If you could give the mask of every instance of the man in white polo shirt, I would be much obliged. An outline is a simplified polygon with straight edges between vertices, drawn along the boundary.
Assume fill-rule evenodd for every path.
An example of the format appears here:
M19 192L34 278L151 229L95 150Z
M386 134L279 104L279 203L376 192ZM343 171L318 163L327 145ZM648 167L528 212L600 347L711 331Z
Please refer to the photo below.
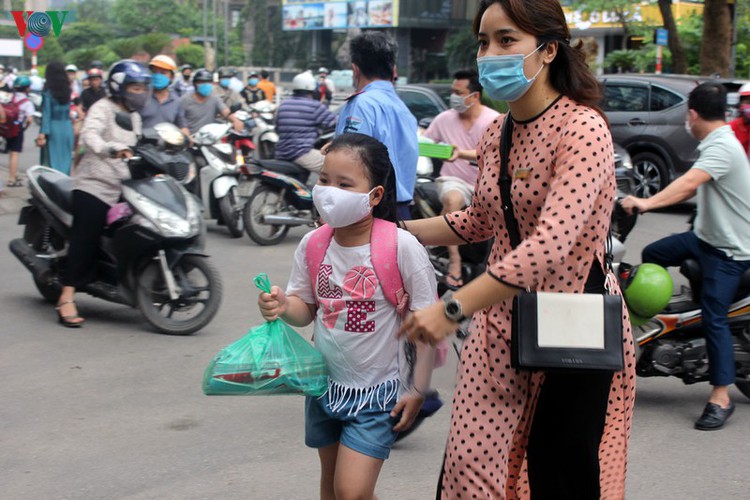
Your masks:
M735 380L733 344L728 319L728 310L736 293L742 274L750 268L750 165L746 154L731 128L725 123L726 89L718 82L706 82L696 87L689 95L686 127L700 142L698 148L700 156L691 169L652 198L644 199L626 197L621 204L629 212L635 208L642 212L664 207L687 200L697 193L697 214L692 231L667 237L651 244L643 250L641 261L655 263L666 267L679 265L684 259L693 258L699 262L702 273L702 289L700 298L709 364L709 378L713 389L702 415L694 424L697 430L713 430L721 428L734 411L734 405L729 398L728 388Z

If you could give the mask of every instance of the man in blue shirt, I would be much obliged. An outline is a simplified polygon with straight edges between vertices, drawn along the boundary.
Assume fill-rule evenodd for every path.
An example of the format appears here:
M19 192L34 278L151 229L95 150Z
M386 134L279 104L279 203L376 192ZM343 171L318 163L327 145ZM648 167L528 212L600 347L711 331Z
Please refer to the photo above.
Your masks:
M352 40L350 45L353 73L353 83L358 92L349 97L340 114L336 130L336 135L344 133L361 133L377 139L386 146L396 174L398 213L400 219L410 219L409 205L411 201L416 180L416 169L418 156L417 121L396 93L392 83L394 72L397 49L397 44L383 32L377 31L363 32Z

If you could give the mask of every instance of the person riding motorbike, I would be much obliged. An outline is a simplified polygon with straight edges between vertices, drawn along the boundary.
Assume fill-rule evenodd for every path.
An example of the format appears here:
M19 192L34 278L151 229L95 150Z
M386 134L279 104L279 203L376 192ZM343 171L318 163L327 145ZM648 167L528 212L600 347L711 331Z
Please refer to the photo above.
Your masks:
M266 99L266 94L258 85L260 81L258 73L254 71L249 74L247 86L242 90L241 95L245 100L246 104L250 105Z
M243 123L232 114L229 108L220 98L213 94L214 87L212 74L208 70L201 68L194 73L193 80L193 84L195 91L182 97L180 101L184 111L188 129L191 135L196 133L201 127L207 124L217 122L216 116L219 116L232 122L236 131L241 131L243 128Z
M320 102L313 99L313 94L316 89L316 80L310 71L306 71L295 76L292 83L293 93L292 97L283 101L278 108L276 128L279 138L275 152L275 159L291 161L308 170L318 172L322 168L324 157L322 153L313 147L321 127L332 127L336 121L336 116L332 113Z
M103 73L101 69L95 68L90 68L87 72L89 87L84 90L83 91L80 98L83 111L86 114L93 104L99 100L107 96L106 90L102 85Z
M184 110L181 105L181 101L170 89L176 67L174 60L167 55L157 55L149 62L149 69L152 74L152 80L153 94L141 111L142 125L144 129L153 128L156 124L164 122L172 123L182 130L184 134L189 136Z
M114 63L109 69L107 83L109 97L98 101L91 107L81 133L81 140L86 150L75 172L72 205L73 223L71 231L67 265L63 277L63 287L56 306L59 322L65 327L81 327L85 321L78 312L74 297L76 289L92 279L98 243L106 224L108 210L120 199L122 181L131 176L125 160L132 157L131 147L135 145L141 129L141 121L137 111L141 110L150 97L151 75L144 67L132 60L126 59ZM133 124L132 130L125 130L117 125L115 118L118 112L130 112Z
M193 68L190 64L183 64L180 68L180 74L182 75L174 80L173 89L176 94L180 98L193 92L194 90L191 80Z
M219 87L215 91L216 95L222 100L227 107L234 112L244 107L245 103L243 99L239 93L244 87L240 81L236 77L237 71L231 67L221 67L218 72L219 80ZM237 85L234 81L239 82L240 89L236 90Z

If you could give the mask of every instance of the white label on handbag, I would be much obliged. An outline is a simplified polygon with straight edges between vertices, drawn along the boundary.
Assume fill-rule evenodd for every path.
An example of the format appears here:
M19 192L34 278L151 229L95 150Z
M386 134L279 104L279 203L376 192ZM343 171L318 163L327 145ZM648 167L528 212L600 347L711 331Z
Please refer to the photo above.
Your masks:
M538 343L541 348L581 348L604 349L604 318L603 295L597 294L577 294L537 292L537 309Z

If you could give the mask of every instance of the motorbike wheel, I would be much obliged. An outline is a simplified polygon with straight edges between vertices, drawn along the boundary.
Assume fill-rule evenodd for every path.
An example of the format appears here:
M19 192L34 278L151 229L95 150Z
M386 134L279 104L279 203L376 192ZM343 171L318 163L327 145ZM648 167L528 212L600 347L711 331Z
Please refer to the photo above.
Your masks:
M276 213L279 206L284 204L284 200L280 198L280 194L278 190L266 185L259 185L250 197L245 205L243 216L244 216L245 228L248 235L254 242L262 246L274 245L283 240L289 230L289 226L283 225L271 225L262 223L262 216Z
M218 272L205 256L184 255L172 270L180 296L175 300L170 299L169 292L158 261L152 261L145 266L137 278L136 301L139 309L146 319L158 332L170 335L189 335L199 330L208 324L218 311L222 297L222 284Z
M241 200L237 193L237 187L233 186L228 192L219 202L219 208L221 212L222 218L230 234L234 238L238 238L242 236L244 232L244 221Z
M41 254L56 251L55 245L59 238L52 234L52 230L39 212L35 211L28 220L24 229L24 240L37 252ZM62 288L61 284L55 273L51 271L42 276L31 275L37 289L42 297L49 303L56 303L60 295Z

